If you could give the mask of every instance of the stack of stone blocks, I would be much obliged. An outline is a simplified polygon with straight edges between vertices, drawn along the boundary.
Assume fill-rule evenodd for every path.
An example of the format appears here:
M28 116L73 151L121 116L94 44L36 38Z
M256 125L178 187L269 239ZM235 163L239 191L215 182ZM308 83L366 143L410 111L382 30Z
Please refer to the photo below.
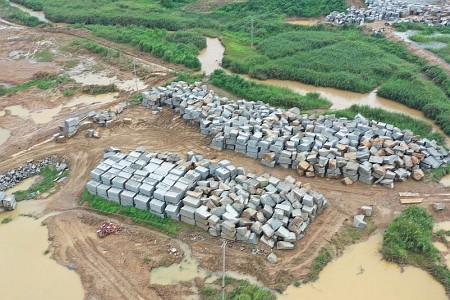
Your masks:
M292 177L288 176L283 180L266 174L258 176L233 165L228 160L211 161L189 152L186 161L171 153L149 153L140 147L127 155L112 147L106 152L102 161L91 173L91 179L86 186L89 192L125 206L133 206L139 209L147 210L161 217L167 217L193 225L209 232L212 236L254 244L260 241L273 248L282 249L293 249L295 241L303 238L308 225L315 219L318 213L328 206L327 201L321 194L304 187Z
M297 170L299 174L310 177L317 176L338 179L345 178L349 183L358 181L368 184L378 184L393 187L395 181L403 181L411 177L420 181L424 175L422 169L435 169L450 162L449 152L434 141L416 136L409 130L402 130L390 124L368 120L359 114L352 120L331 115L321 116L301 114L297 108L287 110L272 107L260 101L255 102L243 100L233 101L219 97L200 84L190 86L183 82L175 82L166 87L158 87L144 93L144 106L156 108L165 105L177 110L187 122L199 125L202 133L213 136L211 146L218 150L232 150L259 160L264 165L270 167L279 166Z

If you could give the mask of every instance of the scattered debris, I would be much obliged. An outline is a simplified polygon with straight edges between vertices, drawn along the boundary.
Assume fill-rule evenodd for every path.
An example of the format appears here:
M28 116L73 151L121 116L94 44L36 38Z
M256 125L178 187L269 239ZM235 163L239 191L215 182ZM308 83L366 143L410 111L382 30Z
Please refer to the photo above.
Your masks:
M441 211L445 209L445 203L435 203L434 206L435 211Z
M373 210L371 206L362 206L361 209L362 214L367 217L369 217L373 214L372 213Z
M365 215L356 215L353 220L354 224L355 227L360 228L365 228L367 227L367 223L364 221Z

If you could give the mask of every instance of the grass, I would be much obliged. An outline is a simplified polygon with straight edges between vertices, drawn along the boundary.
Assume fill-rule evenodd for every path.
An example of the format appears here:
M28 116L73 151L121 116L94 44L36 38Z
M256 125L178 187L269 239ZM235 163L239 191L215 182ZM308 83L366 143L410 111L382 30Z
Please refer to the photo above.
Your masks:
M371 217L366 217L364 221L368 224L366 228L357 228L352 225L354 224L345 224L338 233L337 235L332 238L332 242L337 250L342 251L348 246L355 243L360 241L364 238L371 235L377 228Z
M81 203L88 202L90 208L101 211L105 213L112 214L117 214L129 217L136 223L141 223L158 229L164 232L172 234L177 234L180 230L180 225L172 220L168 218L162 218L147 211L137 209L131 206L122 206L117 203L109 201L99 196L90 194L85 188L81 195Z
M434 182L439 182L443 176L450 174L450 165L445 165L435 169L431 169L429 172L430 175Z
M57 184L53 181L59 177L58 172L55 167L51 166L47 166L38 174L41 178L41 182L35 184L31 186L28 190L24 191L20 191L14 192L15 197L17 201L29 200L34 198L37 194L44 193L52 189ZM67 174L67 171L61 175L64 176Z
M0 96L8 96L20 91L24 91L32 87L36 87L42 90L46 90L59 85L63 83L71 82L71 79L66 76L62 75L56 75L44 74L41 78L35 79L22 84L17 85L9 88L0 87Z
M427 138L431 140L435 139L438 143L442 143L444 141L444 137L440 134L432 131L432 126L425 122L401 113L390 112L380 108L373 108L368 106L354 105L348 107L350 108L329 112L339 117L344 117L352 119L359 113L369 120L374 120L385 123L392 124L401 129L408 129L412 131L416 135Z
M54 54L47 49L45 49L38 52L34 55L34 58L39 62L52 62L54 59Z
M146 256L144 258L144 263L148 264L149 263L153 260L151 259L153 258Z
M116 85L114 84L110 84L108 85L86 85L82 87L81 91L84 93L86 93L92 95L96 95L114 92L118 91L118 89Z
M143 95L142 93L138 93L133 95L126 101L131 105L140 105L143 101Z
M214 85L248 100L261 101L268 103L275 106L288 107L297 107L306 110L324 108L328 108L332 105L329 101L322 98L317 93L310 93L305 96L303 96L293 92L286 88L270 86L253 82L242 78L238 75L228 75L222 70L216 70L211 75L210 81Z
M314 260L311 266L310 271L306 279L306 282L313 282L317 280L319 274L329 262L331 262L333 258L332 251L330 247L324 247L320 250L319 254Z
M63 95L67 97L70 97L74 95L78 89L78 87L76 86L71 86L73 87L66 88L62 90Z
M178 72L176 78L167 83L167 85L174 81L182 81L192 84L203 80L204 76L203 74L194 74L186 72Z
M409 206L396 218L389 224L384 235L382 250L381 251L384 259L401 264L410 264L421 268L427 271L443 284L448 293L450 290L450 271L446 265L441 262L441 258L439 252L432 243L433 233L433 218L424 208L417 206Z
M6 217L2 219L1 224L6 224L12 221L13 220L12 217Z

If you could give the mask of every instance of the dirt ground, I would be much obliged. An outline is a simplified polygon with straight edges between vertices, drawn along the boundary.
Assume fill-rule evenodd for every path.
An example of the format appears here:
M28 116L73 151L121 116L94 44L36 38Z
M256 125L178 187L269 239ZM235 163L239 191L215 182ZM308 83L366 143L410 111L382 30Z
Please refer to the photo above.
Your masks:
M105 147L116 146L127 152L143 145L150 151L170 151L184 155L190 149L211 159L228 159L235 165L245 167L247 171L259 174L267 172L281 178L290 175L325 195L329 202L329 207L309 226L305 238L296 243L296 248L291 251L275 251L280 261L274 266L265 259L266 255L252 254L253 247L239 243L229 243L227 250L227 269L253 276L269 288L280 289L291 283L293 279L299 279L308 273L310 264L321 248L329 242L343 224L353 216L361 205L374 205L374 222L382 228L403 208L399 201L398 193L402 191L417 192L428 194L447 193L446 189L430 181L398 183L394 189L358 184L346 187L335 180L299 177L293 170L285 170L280 167L268 168L241 154L229 151L220 152L210 148L210 138L202 135L197 127L186 124L178 115L166 108L161 115L153 115L142 107L131 107L123 112L110 128L99 128L101 139L87 139L82 131L65 143L45 142L57 129L67 111L61 111L50 123L37 125L31 120L24 120L8 114L0 119L0 126L12 130L12 137L0 147L0 172L15 167L30 159L37 159L55 154L65 158L70 162L70 175L48 199L48 204L44 213L60 212L45 220L52 245L52 257L63 265L74 264L76 272L80 275L87 299L179 299L192 294L192 287L200 289L204 283L200 280L185 284L163 286L150 284L149 273L152 268L181 261L181 255L170 255L168 249L177 247L177 240L182 240L191 247L193 255L203 268L212 271L221 271L221 241L192 226L184 226L181 232L175 236L168 236L150 228L133 225L126 217L117 219L98 214L79 206L78 198L90 176L90 172L98 163ZM40 91L34 88L8 97L1 97L0 108L15 104L20 104L30 107L52 107L57 103L69 100L58 92ZM97 238L95 232L100 223L106 219L113 219L124 227L121 231L104 239ZM53 38L60 48L69 43L72 37L52 32L39 33L47 39ZM64 69L64 65L73 58L63 51L49 66L55 69ZM0 61L6 61L6 54L16 49L12 45L0 48ZM16 83L42 70L34 69L13 79ZM435 202L444 200L436 196L425 198L423 206L428 207ZM161 84L165 78L151 77L144 80L150 85ZM437 220L448 220L450 216L447 210L444 214L437 215ZM33 35L32 29L22 29L19 35ZM29 51L30 44L25 41L21 45L23 51ZM269 249L260 243L257 248L267 254ZM125 124L121 121L126 117L132 117L132 124ZM121 93L116 102L128 97L127 93ZM9 36L1 32L0 43ZM124 76L131 74L111 68ZM151 262L145 262L145 257L151 257ZM10 36L19 34L10 31ZM149 60L149 65L157 63ZM0 78L2 82L9 78Z

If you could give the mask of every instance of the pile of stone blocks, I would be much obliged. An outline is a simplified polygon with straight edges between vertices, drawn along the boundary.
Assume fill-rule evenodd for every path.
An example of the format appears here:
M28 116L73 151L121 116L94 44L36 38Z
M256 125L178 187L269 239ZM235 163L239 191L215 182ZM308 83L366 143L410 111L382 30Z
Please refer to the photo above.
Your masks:
M107 149L102 161L91 173L91 180L85 185L89 192L123 205L149 211L161 217L167 217L193 225L209 232L212 236L254 244L260 241L273 248L282 249L292 249L295 242L303 237L308 226L328 204L323 195L304 187L292 177L288 176L284 180L265 174L259 176L252 173L246 173L245 169L232 165L228 160L212 161L189 152L185 160L172 153L149 153L140 147L126 155L115 148Z
M58 168L57 169L58 173L60 170L60 166L58 163L58 158L55 154L46 158L36 161L32 159L28 160L25 164L13 169L0 173L0 191L3 191L14 186L24 180L39 173L46 167L57 163ZM66 166L63 170L68 166Z
M339 24L352 23L350 24L362 25L366 22L380 21L384 20L392 22L423 22L431 26L448 26L450 11L450 4L433 5L412 3L404 1L365 0L367 8L356 9L353 5L346 10L348 11L340 13L335 11L326 16L324 20Z
M160 107L165 104L178 111L187 122L199 125L201 132L213 136L211 146L218 150L232 150L259 160L264 165L270 167L278 166L297 170L300 175L326 177L336 179L345 179L349 184L358 181L368 184L379 184L392 187L395 181L403 181L411 177L420 181L423 177L422 169L435 169L450 162L450 156L446 149L435 142L416 136L409 130L401 130L393 125L366 119L359 114L352 120L331 115L321 116L301 114L297 108L286 110L272 107L260 101L255 102L243 100L232 101L217 96L205 86L187 84L183 82L175 82L165 87L154 88L144 94L144 105Z
M96 124L102 127L109 127L118 114L122 113L129 105L125 102L121 102L112 109L106 110L100 112L92 111L87 114L83 113L78 114L82 117L70 117L65 119L63 124L59 126L59 132L53 135L53 140L57 142L64 142L66 138L69 138L75 135L79 131L91 127ZM100 137L99 133L95 131L89 130L85 136L92 138L98 138Z

